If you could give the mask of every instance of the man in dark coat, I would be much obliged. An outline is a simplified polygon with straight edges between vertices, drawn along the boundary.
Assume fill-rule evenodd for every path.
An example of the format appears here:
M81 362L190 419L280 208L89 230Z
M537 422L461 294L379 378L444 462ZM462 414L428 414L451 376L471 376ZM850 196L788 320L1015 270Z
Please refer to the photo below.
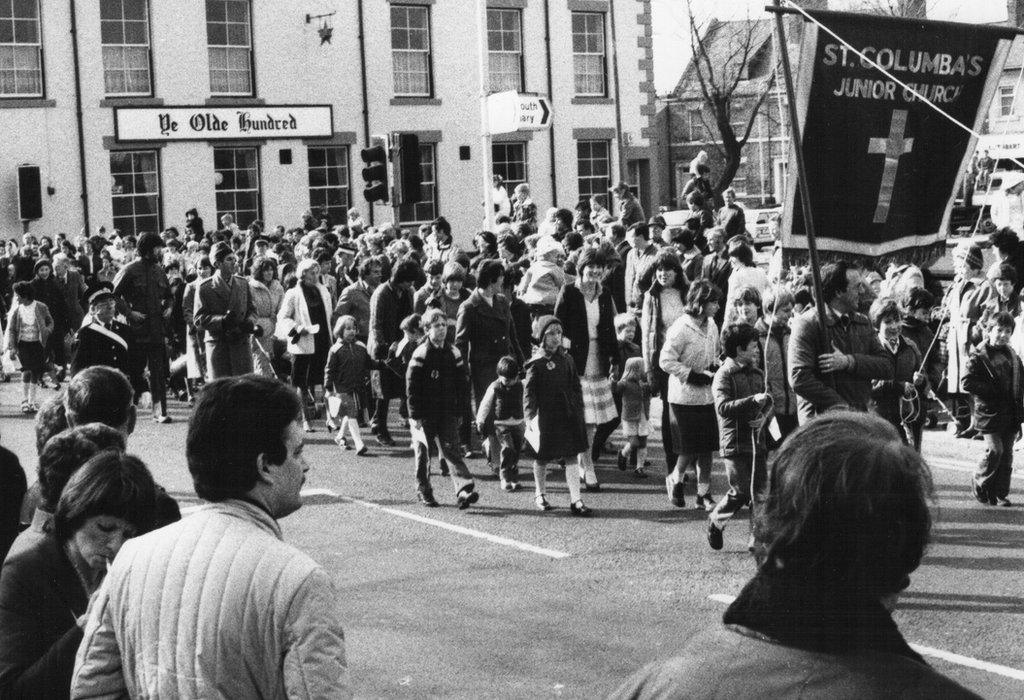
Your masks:
M211 249L211 259L216 270L214 274L200 283L196 296L193 319L196 329L205 332L205 338L208 376L211 380L226 377L252 373L253 369L250 335L263 333L255 321L255 308L247 279L234 274L239 259L227 243L219 242Z
M4 447L0 446L0 562L5 558L12 543L18 535L20 528L20 513L22 501L27 490L27 482L24 470L15 454Z
M137 258L123 267L113 279L114 292L119 301L119 311L128 318L134 342L130 359L132 370L129 376L137 379L144 376L144 369L148 368L154 420L159 423L170 423L166 405L166 380L168 369L166 346L165 319L170 316L172 300L169 283L161 266L163 241L155 232L147 232L140 237L136 250ZM136 400L146 388L140 381L135 387Z
M403 319L413 312L412 285L420 272L420 266L412 260L403 260L396 265L389 281L378 286L371 297L370 326L367 349L374 360L382 361L387 359L389 348L403 337L400 325ZM387 422L390 400L403 398L406 388L404 379L385 369L373 371L372 375L375 403L370 425L372 433L377 437L378 443L384 446L394 446L394 441L391 437Z
M825 303L827 347L822 347L817 312L812 308L795 318L788 350L790 382L797 396L801 424L817 415L833 409L851 409L866 412L871 393L872 380L892 380L894 375L893 366L867 317L857 311L863 286L860 271L843 261L822 266L822 295Z
M68 329L73 333L77 331L82 323L85 313L81 302L87 291L87 286L81 273L72 267L72 260L66 255L62 253L54 256L53 263L54 267L53 274L57 287L61 290L67 311Z
M89 366L104 365L117 369L130 377L130 353L131 329L114 318L116 303L112 286L108 283L98 283L87 293L87 302L90 308L91 322L78 330L71 366L72 377Z
M46 345L46 349L57 371L53 380L57 383L63 380L67 361L64 341L70 329L67 306L64 299L64 295L54 278L52 262L46 258L39 258L34 265L35 276L31 282L35 295L35 300L46 305L53 319L53 328Z
M728 283L732 270L726 242L727 238L725 231L722 227L712 227L707 233L708 254L704 256L701 275L703 279L707 280L717 287L724 297L728 290ZM726 304L722 304L715 317L716 324L720 329L723 323Z

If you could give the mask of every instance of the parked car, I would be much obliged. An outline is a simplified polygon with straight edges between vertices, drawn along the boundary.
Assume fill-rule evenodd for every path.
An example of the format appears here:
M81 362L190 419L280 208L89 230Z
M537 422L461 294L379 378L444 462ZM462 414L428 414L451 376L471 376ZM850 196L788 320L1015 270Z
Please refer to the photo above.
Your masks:
M746 210L746 226L753 239L754 248L759 250L764 247L771 246L779 239L782 213L782 206L771 207L771 208Z

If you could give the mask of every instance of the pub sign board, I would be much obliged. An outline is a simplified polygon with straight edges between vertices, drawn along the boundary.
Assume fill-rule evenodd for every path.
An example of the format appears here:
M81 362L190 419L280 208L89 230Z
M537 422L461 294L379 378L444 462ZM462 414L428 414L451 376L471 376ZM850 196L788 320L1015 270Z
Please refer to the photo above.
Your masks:
M328 105L260 105L256 106L222 107L200 106L118 107L114 109L115 137L118 142L243 139L285 139L329 137L333 135L332 107Z

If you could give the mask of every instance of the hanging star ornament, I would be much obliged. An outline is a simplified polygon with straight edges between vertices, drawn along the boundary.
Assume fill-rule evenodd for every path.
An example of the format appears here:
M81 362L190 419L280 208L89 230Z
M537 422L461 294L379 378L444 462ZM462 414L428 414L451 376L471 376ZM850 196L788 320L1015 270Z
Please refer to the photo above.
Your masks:
M333 27L329 26L325 23L319 28L318 33L320 38L321 46L327 43L331 43Z

